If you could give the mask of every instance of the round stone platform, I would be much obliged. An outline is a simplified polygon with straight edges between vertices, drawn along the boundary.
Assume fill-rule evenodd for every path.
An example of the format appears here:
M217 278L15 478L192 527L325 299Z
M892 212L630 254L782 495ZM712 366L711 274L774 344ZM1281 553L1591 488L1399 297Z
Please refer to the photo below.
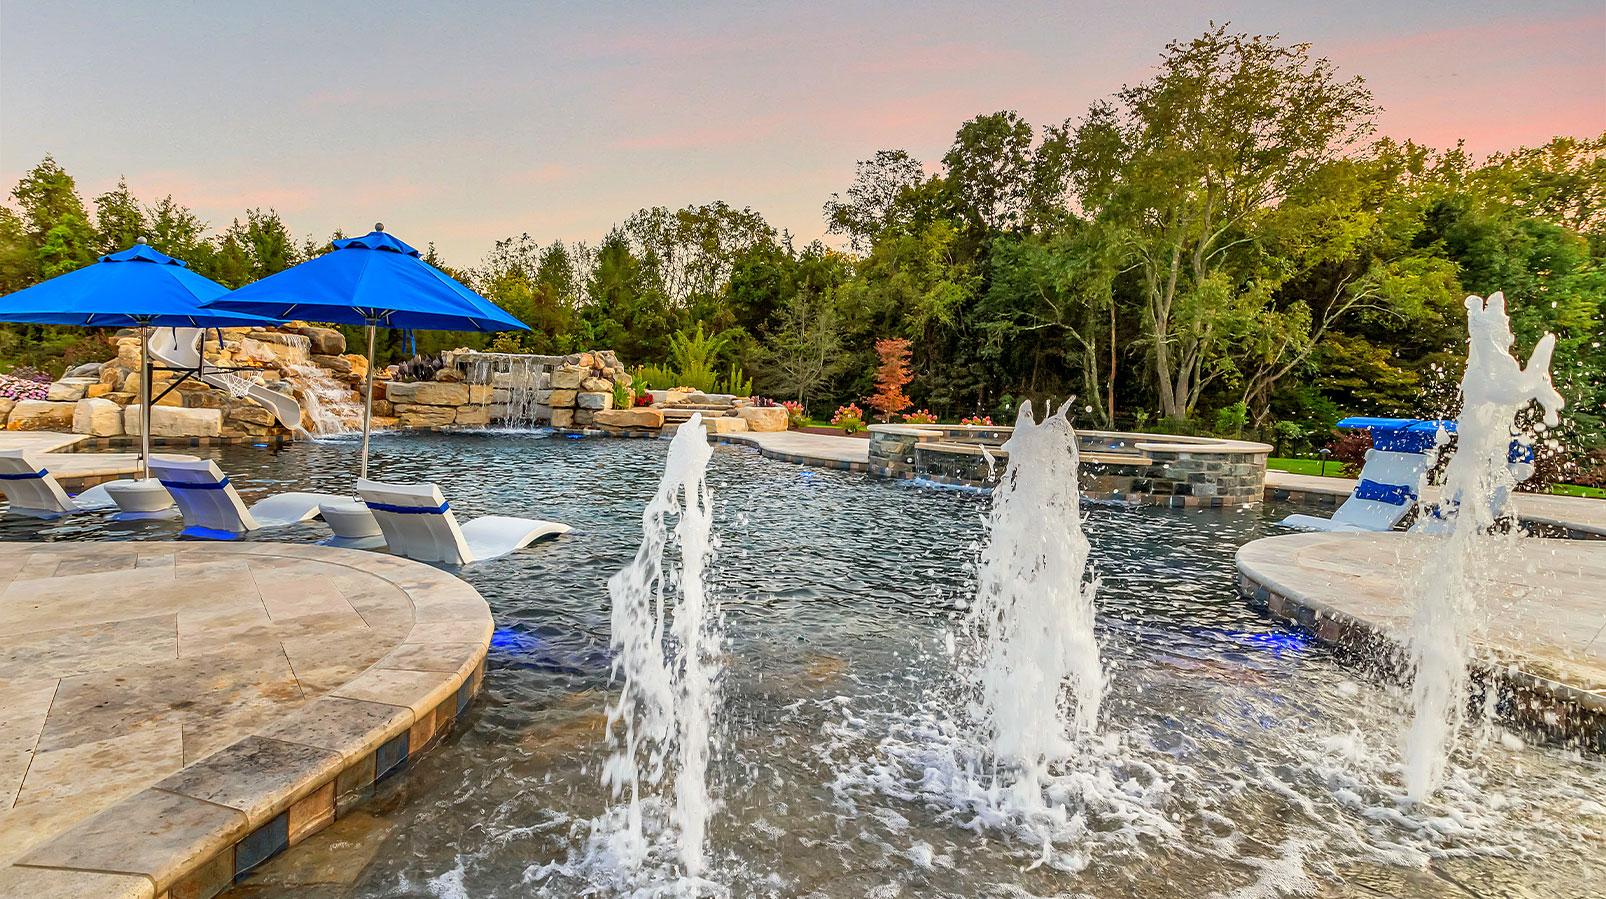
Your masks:
M368 797L376 781L396 771L448 729L479 687L493 625L488 605L469 585L434 568L390 556L304 545L252 543L80 542L76 543L0 543L0 896L61 897L211 896L264 860L321 829Z
M1563 739L1576 739L1597 751L1606 751L1606 552L1606 542L1523 537L1511 553L1501 547L1500 571L1487 602L1487 623L1474 650L1474 670L1494 676L1503 686L1502 711L1534 728ZM1263 538L1242 546L1236 556L1240 594L1275 617L1300 626L1323 641L1365 653L1368 658L1396 670L1402 666L1404 641L1411 614L1404 582L1418 571L1434 539L1402 532L1368 534L1300 533Z

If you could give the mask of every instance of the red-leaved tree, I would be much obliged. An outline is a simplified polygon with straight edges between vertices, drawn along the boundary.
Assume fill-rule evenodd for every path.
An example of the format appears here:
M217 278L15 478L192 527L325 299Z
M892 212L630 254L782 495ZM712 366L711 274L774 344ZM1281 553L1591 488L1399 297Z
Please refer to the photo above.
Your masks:
M910 343L907 339L892 338L877 341L875 346L880 362L875 379L876 391L868 403L881 414L884 421L890 421L894 414L912 405L912 400L904 394L903 387L913 379L908 366L911 358Z

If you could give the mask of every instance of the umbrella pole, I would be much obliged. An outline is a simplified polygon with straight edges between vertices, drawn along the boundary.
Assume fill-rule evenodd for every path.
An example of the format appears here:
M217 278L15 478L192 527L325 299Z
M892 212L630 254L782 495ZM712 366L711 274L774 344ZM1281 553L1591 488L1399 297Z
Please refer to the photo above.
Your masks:
M366 480L368 472L368 459L373 400L373 374L375 355L376 326L370 322L367 326L367 367L365 376L364 407L362 426L360 478Z
M150 476L149 472L151 417L151 383L152 371L149 354L149 326L141 325L139 329L139 336L141 348L141 375L140 379L141 397L141 445L140 468L142 480L148 480Z

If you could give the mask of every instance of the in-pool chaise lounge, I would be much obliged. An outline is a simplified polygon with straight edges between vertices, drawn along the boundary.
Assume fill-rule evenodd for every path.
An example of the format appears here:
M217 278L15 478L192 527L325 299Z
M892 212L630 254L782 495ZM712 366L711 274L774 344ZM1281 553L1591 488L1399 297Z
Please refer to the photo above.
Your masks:
M90 488L75 496L69 496L36 455L26 450L0 450L0 490L8 500L10 512L40 518L51 518L83 511L98 511L116 508L116 504L103 485Z
M1280 522L1283 526L1307 530L1332 531L1387 531L1393 529L1416 507L1436 442L1436 436L1444 422L1356 417L1337 422L1339 427L1365 428L1371 432L1373 447L1368 452L1356 487L1331 518L1302 514L1290 515Z
M288 492L268 497L247 508L236 490L212 460L183 461L153 456L150 464L151 472L170 493L181 512L185 523L184 535L219 539L231 539L247 532L264 528L281 527L311 519L319 515L319 503L345 499L328 493Z
M568 533L572 528L557 522L502 516L484 516L460 525L438 487L433 484L390 484L363 479L357 482L357 491L378 523L390 552L416 560L462 565L506 555L526 546L538 538Z

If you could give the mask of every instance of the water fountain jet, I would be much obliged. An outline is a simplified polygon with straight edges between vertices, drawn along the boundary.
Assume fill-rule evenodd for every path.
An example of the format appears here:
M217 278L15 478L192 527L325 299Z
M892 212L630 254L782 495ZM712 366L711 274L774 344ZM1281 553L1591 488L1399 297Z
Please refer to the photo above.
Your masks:
M614 748L601 777L616 798L629 795L625 807L598 820L593 828L614 863L625 869L626 877L652 859L676 862L684 877L696 882L706 869L706 826L713 805L706 782L719 699L721 619L705 583L705 570L714 548L712 499L704 478L711 452L700 414L682 425L671 442L662 479L642 516L643 538L632 563L609 579L614 677L623 681L618 701L608 709L607 741ZM670 552L678 549L678 566Z
M1022 404L1013 434L1002 448L1009 454L1005 470L993 491L987 541L978 561L976 596L966 623L974 653L970 675L978 697L978 742L990 747L995 763L1019 773L1010 791L1034 808L1043 804L1041 787L1051 762L1067 757L1075 748L1069 734L1090 735L1096 730L1105 681L1094 633L1095 581L1087 577L1090 544L1082 530L1076 435L1067 418L1069 402L1037 423L1029 402Z
M1515 532L1491 534L1517 481L1509 463L1517 414L1534 401L1542 406L1546 426L1557 425L1563 400L1550 381L1549 365L1556 338L1547 333L1537 342L1525 370L1510 352L1514 340L1502 293L1496 292L1484 300L1474 295L1467 298L1469 342L1468 361L1461 385L1462 409L1457 421L1457 447L1445 471L1441 524L1429 538L1435 540L1411 586L1413 612L1408 639L1413 718L1404 738L1404 780L1408 795L1417 801L1428 797L1442 781L1455 732L1463 717L1472 626L1480 609L1486 576L1480 568L1501 555L1494 541L1516 539Z

